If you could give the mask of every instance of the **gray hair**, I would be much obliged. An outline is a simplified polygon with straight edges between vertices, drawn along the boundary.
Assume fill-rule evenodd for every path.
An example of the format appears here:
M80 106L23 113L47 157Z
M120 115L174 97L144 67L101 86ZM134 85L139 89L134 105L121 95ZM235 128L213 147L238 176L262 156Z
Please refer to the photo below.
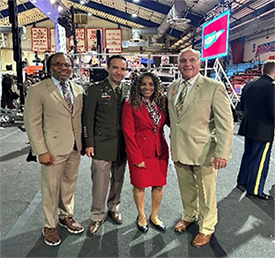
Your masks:
M196 56L197 54L198 59L200 60L201 53L200 52L200 51L194 49L188 48L186 48L182 50L181 51L178 56L178 62L179 64L179 59L182 54L189 51L193 52Z

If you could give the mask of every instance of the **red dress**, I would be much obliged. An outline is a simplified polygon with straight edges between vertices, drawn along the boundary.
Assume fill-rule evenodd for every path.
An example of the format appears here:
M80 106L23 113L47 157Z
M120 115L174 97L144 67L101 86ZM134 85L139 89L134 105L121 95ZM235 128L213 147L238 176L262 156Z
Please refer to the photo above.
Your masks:
M138 110L127 101L124 105L122 120L122 124L126 145L127 156L130 172L131 184L136 187L162 186L166 184L168 161L168 146L164 136L163 128L165 124L167 124L168 119L167 114L159 109L161 115L161 119L157 129L156 129L153 121L144 103L139 110ZM145 160L146 168L140 168L135 165L141 163L141 162Z

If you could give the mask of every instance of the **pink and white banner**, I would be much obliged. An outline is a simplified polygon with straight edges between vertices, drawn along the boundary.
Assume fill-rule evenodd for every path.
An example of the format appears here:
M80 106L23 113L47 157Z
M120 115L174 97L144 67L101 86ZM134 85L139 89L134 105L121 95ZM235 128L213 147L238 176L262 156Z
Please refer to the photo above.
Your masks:
M102 37L103 29L101 28L88 28L86 29L87 41L87 49L88 53L90 51L97 51L97 44L98 46L97 37L97 30L100 30L101 32L101 44L102 42ZM101 51L99 52L102 52L102 48Z
M31 30L32 47L32 51L43 52L47 50L48 50L48 30L47 28L43 28L33 27Z
M55 29L53 28L51 28L49 29L50 33L50 52L55 52L56 50L56 42Z
M121 53L122 51L122 30L120 29L105 29L105 48L107 48L109 49L109 53Z

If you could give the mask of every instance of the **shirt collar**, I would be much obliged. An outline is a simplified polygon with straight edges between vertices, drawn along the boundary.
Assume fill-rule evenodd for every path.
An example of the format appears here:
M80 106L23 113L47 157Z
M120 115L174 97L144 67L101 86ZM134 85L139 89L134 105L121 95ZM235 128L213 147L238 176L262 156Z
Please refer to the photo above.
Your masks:
M110 77L108 77L108 81L110 84L113 90L115 90L115 88L120 87L121 83L120 84L120 85L115 84L113 81L111 81Z
M188 85L193 86L199 75L199 72L197 75L188 80ZM181 83L183 83L187 80L184 80L183 77Z
M60 86L61 81L57 80L55 77L51 76L51 78L53 82L56 86ZM65 85L69 85L67 84L68 82L68 80L66 80L65 83Z

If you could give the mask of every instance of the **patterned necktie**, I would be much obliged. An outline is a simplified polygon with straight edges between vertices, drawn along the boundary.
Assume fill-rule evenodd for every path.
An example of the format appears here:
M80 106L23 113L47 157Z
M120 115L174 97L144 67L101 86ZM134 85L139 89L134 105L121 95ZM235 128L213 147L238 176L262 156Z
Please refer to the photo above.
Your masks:
M182 110L184 101L186 96L187 91L188 81L185 81L183 87L183 88L177 100L177 102L175 106L178 117L179 116Z
M65 100L70 111L72 114L73 108L71 97L67 87L67 84L64 82L60 82L61 87L62 85L62 89L64 100Z
M115 89L116 95L119 101L120 101L121 97L121 90L119 86L118 85Z

